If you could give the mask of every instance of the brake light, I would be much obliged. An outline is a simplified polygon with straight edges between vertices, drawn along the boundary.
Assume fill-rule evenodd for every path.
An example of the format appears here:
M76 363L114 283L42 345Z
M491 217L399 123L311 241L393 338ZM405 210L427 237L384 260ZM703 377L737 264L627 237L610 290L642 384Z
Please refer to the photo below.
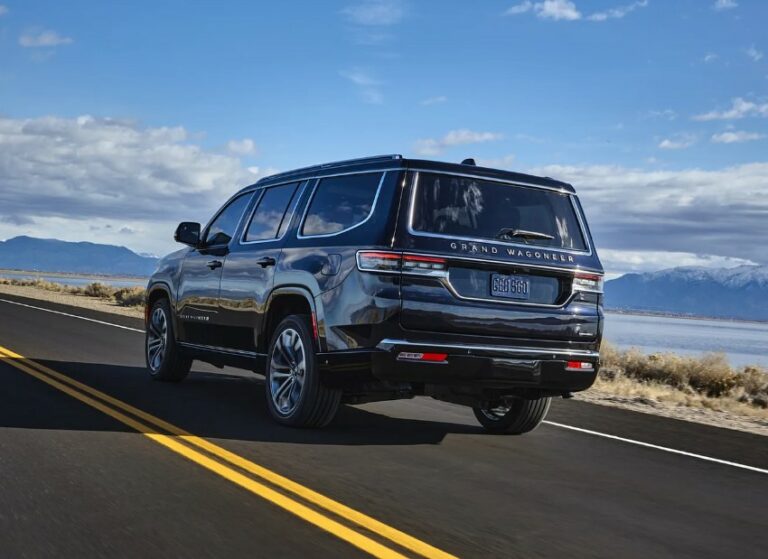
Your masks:
M593 274L577 273L573 279L573 291L577 291L597 293L603 293L603 276L599 274Z
M358 268L363 271L389 273L396 272L434 277L447 277L447 262L445 258L421 255L403 254L395 252L377 251L358 251L357 256Z
M447 353L430 353L408 352L400 352L397 357L398 360L417 361L439 363L445 362L447 359Z
M566 364L566 370L573 371L590 371L594 369L594 365L590 362L576 361L568 361Z

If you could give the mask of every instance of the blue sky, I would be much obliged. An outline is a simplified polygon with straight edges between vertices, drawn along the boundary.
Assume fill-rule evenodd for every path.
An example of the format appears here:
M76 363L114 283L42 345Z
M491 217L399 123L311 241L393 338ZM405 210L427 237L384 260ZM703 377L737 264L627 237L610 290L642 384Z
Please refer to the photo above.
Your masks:
M152 185L139 183L141 175L160 176L165 190L177 188L179 196L200 193L199 205L181 202L165 191L161 197L203 221L225 194L268 171L382 152L451 160L472 156L494 166L551 174L572 181L582 194L599 244L622 271L678 263L733 264L745 261L768 263L768 257L752 236L738 237L739 222L759 228L768 208L745 194L767 192L768 162L768 3L756 0L653 0L422 2L401 0L322 2L53 2L0 0L0 115L18 156L29 160L27 165L0 161L0 191L5 190L6 217L0 224L0 238L22 233L56 236L57 228L81 237L97 232L106 240L154 253L171 248L164 220L139 206L131 210L117 190L112 197L103 189L125 187L152 196ZM20 172L37 178L35 148L51 156L51 146L65 146L68 158L47 172L35 203L21 199L31 188L17 185ZM720 216L723 235L715 236L694 226ZM661 223L648 197L663 208L676 207ZM609 216L617 200L632 206L619 216ZM744 186L723 193L721 180ZM165 163L162 154L174 153L178 161ZM151 151L151 173L141 164ZM189 170L185 157L196 158L196 169ZM113 168L107 178L98 173L104 166ZM105 145L117 146L111 159ZM98 197L115 198L111 206Z

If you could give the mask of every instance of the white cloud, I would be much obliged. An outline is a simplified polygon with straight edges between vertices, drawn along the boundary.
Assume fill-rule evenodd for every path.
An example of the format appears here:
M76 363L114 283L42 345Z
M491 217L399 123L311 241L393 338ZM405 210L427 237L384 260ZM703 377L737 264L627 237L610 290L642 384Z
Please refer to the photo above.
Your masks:
M760 61L764 57L764 53L756 48L754 45L753 45L746 49L745 50L745 54L751 59L756 62Z
M599 12L593 13L586 18L591 21L604 21L610 19L620 19L639 8L645 7L649 4L647 0L640 0L633 3Z
M29 48L52 47L70 44L74 42L72 38L60 35L58 32L50 30L43 30L39 31L30 31L21 35L19 39L19 44L23 47Z
M142 251L159 252L173 248L171 234L176 223L185 219L205 222L220 205L237 189L256 181L258 177L244 169L237 158L207 151L189 142L189 133L182 127L147 128L128 121L83 116L76 118L43 117L28 119L0 118L0 238L24 234L73 240L93 240L123 244L118 228L129 225L135 232L131 237L132 247ZM89 225L114 227L95 240Z
M696 137L690 134L678 134L668 138L664 139L657 145L661 149L668 149L670 150L683 149L694 145L696 141Z
M7 6L3 5L0 5L0 16L2 16L8 13L9 10L8 10Z
M740 97L732 99L732 107L724 111L718 111L714 110L706 113L693 116L693 120L701 121L722 120L731 120L754 116L757 117L768 117L768 103L761 104L746 100Z
M431 138L418 140L415 144L414 150L418 155L430 156L439 155L447 148L456 146L500 140L503 136L501 134L493 132L479 132L466 129L457 129L449 132L442 137L437 139Z
M396 0L367 0L362 3L346 7L341 12L348 20L357 25L374 26L387 26L399 23L405 15L405 11L401 2Z
M645 118L650 119L658 119L669 120L671 121L676 119L678 115L674 110L670 109L664 109L660 110L650 110L645 114Z
M727 131L719 134L715 134L711 137L711 141L715 143L724 143L728 144L733 143L739 143L758 140L765 138L767 135L758 133L742 131Z
M510 169L515 161L515 157L513 154L509 154L499 158L481 159L483 158L477 160L477 164L480 166L493 168L500 169Z
M505 11L503 15L512 16L531 12L541 19L572 21L576 21L584 19L595 22L602 22L611 19L620 19L639 8L648 6L648 0L640 0L624 5L597 12L584 16L572 0L545 0L537 2L526 0L518 4L512 6Z
M707 53L702 59L704 63L709 63L714 61L718 59L720 57L716 54L712 53Z
M357 69L349 71L341 71L339 74L354 84L358 89L364 101L369 104L382 104L384 99L380 87L381 83L367 73Z
M568 181L576 187L585 209L600 254L609 249L632 251L685 252L696 254L728 256L768 264L768 255L761 240L768 238L768 199L765 195L765 186L768 182L768 161L711 170L694 169L674 170L646 170L606 165L584 166L550 165L527 170L534 174Z
M442 95L438 96L432 97L425 99L420 102L421 105L426 106L443 103L447 102L448 98Z
M240 140L230 140L227 144L227 150L231 153L238 156L255 155L257 151L255 142L249 138L245 138Z
M732 9L737 7L738 3L734 0L716 0L712 8L716 11L722 11Z

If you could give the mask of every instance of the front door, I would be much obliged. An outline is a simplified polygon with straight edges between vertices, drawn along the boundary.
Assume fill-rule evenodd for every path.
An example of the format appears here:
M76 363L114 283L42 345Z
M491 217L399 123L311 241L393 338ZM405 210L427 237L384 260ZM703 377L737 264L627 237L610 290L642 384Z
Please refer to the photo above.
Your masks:
M249 192L233 199L219 211L203 233L200 247L190 250L185 257L182 267L177 296L178 337L180 341L200 345L221 347L224 340L219 325L218 308L220 287L223 268L239 224L253 193Z
M225 340L225 347L238 351L257 352L256 339L262 327L267 300L274 284L274 275L279 262L283 237L288 228L304 183L295 182L257 190L258 199L238 241L231 244L231 250L227 257L222 275L219 302L219 318Z

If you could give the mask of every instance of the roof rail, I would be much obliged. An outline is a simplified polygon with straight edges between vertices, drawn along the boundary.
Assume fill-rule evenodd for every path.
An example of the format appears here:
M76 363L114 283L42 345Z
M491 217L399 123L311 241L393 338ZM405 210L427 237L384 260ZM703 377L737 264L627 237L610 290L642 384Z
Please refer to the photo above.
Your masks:
M402 155L398 154L390 154L386 155L382 155L351 159L316 165L305 167L271 175L264 179L270 179L286 177L299 174L331 168L372 163L383 162L402 159Z

